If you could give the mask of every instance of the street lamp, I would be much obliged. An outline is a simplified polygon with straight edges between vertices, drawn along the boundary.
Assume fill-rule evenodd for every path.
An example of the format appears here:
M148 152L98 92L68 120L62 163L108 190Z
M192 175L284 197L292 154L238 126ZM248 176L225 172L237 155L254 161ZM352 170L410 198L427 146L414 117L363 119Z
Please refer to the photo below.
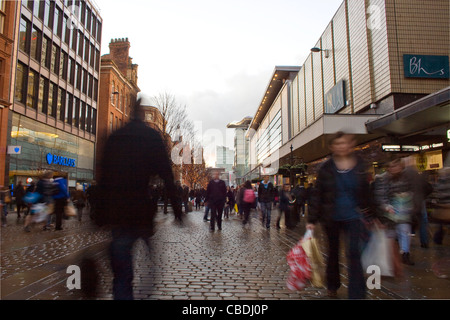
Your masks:
M322 49L317 47L313 47L312 49L311 47L311 52L315 53L323 51L325 52L325 58L329 58L330 50L328 49Z

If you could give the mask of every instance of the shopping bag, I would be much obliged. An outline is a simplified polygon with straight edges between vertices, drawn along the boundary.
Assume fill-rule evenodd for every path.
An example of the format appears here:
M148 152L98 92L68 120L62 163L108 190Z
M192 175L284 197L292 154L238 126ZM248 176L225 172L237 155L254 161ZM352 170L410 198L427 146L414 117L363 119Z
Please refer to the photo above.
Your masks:
M77 216L77 213L72 201L68 200L67 204L64 209L64 214L66 218Z
M42 197L42 195L38 192L27 192L23 198L23 201L28 204L30 204L37 203Z
M394 277L394 270L392 252L392 247L390 241L387 237L385 230L375 226L368 243L362 254L361 259L363 270L367 270L368 267L372 265L379 266L381 273L382 276Z
M303 241L302 246L309 261L311 268L311 272L310 281L313 287L324 287L324 283L321 274L320 267L323 263L323 257L319 249L317 240L314 236L312 231L310 231Z
M30 212L33 218L32 219L33 222L38 223L45 221L47 218L48 212L48 208L46 204L44 203L36 203L38 204L33 204L31 207Z
M311 232L308 230L303 238L291 249L287 255L287 262L290 268L290 273L286 282L287 288L293 291L300 291L304 289L307 285L311 276L311 266L309 260L303 247L303 242L307 240L311 236Z

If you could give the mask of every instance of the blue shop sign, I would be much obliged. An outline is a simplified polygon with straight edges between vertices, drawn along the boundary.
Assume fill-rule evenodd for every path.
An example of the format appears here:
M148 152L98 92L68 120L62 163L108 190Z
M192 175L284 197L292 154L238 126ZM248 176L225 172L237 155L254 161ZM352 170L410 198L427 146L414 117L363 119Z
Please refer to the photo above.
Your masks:
M76 160L74 159L69 158L61 156L54 155L50 153L48 153L46 157L47 162L50 166L51 164L55 165L58 165L70 167L76 167Z
M448 79L450 74L449 69L449 56L420 55L416 55L406 54L403 55L404 69L404 73L405 77L410 78L425 78L444 79Z

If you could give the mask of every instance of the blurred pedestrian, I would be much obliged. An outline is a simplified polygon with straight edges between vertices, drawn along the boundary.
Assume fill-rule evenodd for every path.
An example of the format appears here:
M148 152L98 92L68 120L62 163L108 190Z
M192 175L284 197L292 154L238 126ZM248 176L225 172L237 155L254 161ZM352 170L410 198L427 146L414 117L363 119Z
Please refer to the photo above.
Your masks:
M7 216L5 213L6 207L7 205L5 201L6 197L7 189L4 188L4 186L0 185L0 203L1 221L2 227L6 227L7 225Z
M25 195L24 199L31 194L33 194L32 201L27 203L30 207L29 214L25 217L24 230L26 232L31 232L30 227L33 222L34 216L37 213L32 210L34 204L45 204L48 208L52 207L54 201L52 195L56 192L52 181L53 173L52 171L45 171L40 177L34 188L32 184L27 190L26 197ZM51 220L51 216L48 216L47 221L43 228L45 230L49 229ZM52 211L48 213L54 213L54 205Z
M25 194L25 189L21 181L20 180L14 188L13 194L15 198L17 214L17 219L20 219L21 215L21 209L25 208L25 203L23 202L23 198Z
M89 208L89 215L92 220L95 216L96 204L98 197L98 188L96 180L93 180L90 185L86 191L86 195L87 201Z
M262 213L262 220L263 226L265 222L266 229L270 229L272 204L275 200L275 195L276 191L273 185L269 180L269 176L264 176L262 181L259 186L258 193L258 201L259 201Z
M321 221L328 239L328 257L326 271L327 284L329 297L335 297L340 286L339 259L339 239L340 233L344 232L348 264L348 298L353 299L364 299L366 294L365 290L366 286L361 261L361 238L364 232L364 226L362 222L363 216L369 214L369 187L367 169L365 162L354 154L355 136L338 131L329 141L329 147L332 154L331 158L324 163L319 170L316 185L312 196L307 220L308 220L307 228L313 230L316 223Z
M206 201L211 211L210 228L211 232L215 230L216 220L217 224L218 230L222 230L222 216L224 207L226 200L226 185L224 181L219 178L219 171L215 170L217 171L213 171L212 178L207 187L206 196Z
M418 180L413 173L407 170L402 159L398 157L393 157L389 162L387 166L387 173L384 179L384 185L383 189L384 193L381 204L386 216L395 224L395 229L403 263L409 265L414 265L410 253L410 242L411 226L416 214L421 211L423 196L419 197L418 186Z
M86 207L87 198L82 185L77 185L74 193L72 197L72 200L74 205L77 210L77 215L78 221L81 221L84 208Z
M284 184L283 188L280 192L280 196L279 197L280 201L279 208L279 215L277 219L276 224L277 229L280 229L280 224L281 218L284 214L285 224L287 228L292 228L294 225L292 220L294 220L292 216L292 212L295 211L295 205L297 199L294 193L290 191L291 187L290 184Z
M202 195L201 191L197 189L195 192L194 197L195 195L195 204L196 210L200 210L201 209L202 199Z
M172 169L172 162L169 157L167 146L160 133L143 122L144 112L138 100L134 108L131 121L110 135L102 152L99 182L99 200L96 206L95 220L98 225L111 227L112 239L110 246L110 254L112 270L114 275L113 284L113 291L114 299L121 300L133 300L132 282L133 278L133 266L132 251L134 243L141 238L150 246L150 238L154 231L154 211L148 190L149 182L158 175L164 182L176 219L181 221L181 203L176 191Z
M243 214L243 225L247 224L249 220L250 212L254 205L256 199L254 191L250 181L246 181L243 186L243 192L241 193L242 197L240 200L242 210Z
M55 230L62 230L62 221L68 201L70 197L67 180L61 175L56 175L54 180L55 188L56 188L55 193L53 196L54 202L55 226Z

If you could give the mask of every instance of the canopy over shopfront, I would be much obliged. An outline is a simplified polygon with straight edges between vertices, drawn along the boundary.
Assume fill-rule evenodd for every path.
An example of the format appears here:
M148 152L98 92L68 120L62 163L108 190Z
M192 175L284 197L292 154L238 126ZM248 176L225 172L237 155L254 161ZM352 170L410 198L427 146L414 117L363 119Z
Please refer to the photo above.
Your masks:
M424 97L392 112L367 123L366 126L369 133L378 133L397 136L403 136L415 134L433 129L442 126L450 128L450 86L444 89Z

